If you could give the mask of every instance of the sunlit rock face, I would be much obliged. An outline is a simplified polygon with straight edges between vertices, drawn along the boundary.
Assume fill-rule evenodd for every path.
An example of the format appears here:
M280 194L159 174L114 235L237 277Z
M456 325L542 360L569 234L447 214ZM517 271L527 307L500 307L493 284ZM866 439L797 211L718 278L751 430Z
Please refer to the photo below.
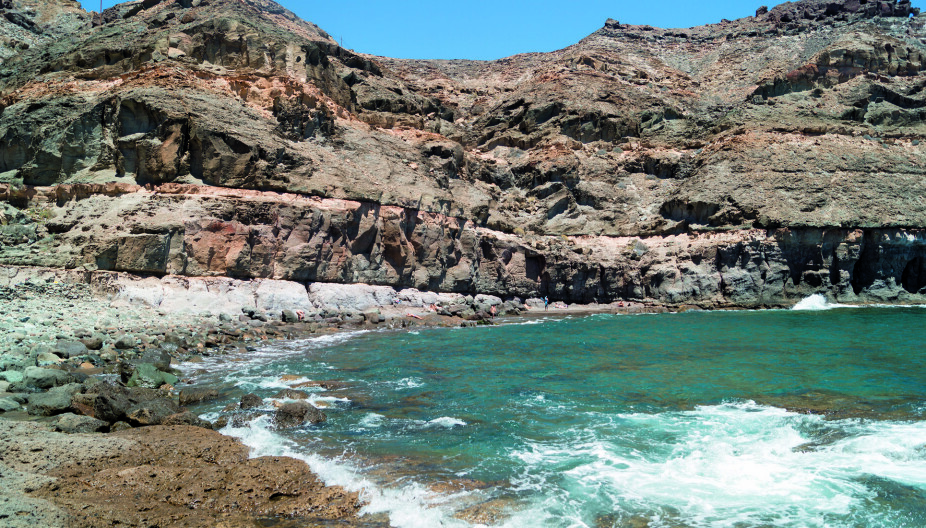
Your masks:
M907 2L797 2L758 11L755 17L686 29L662 29L610 21L569 49L490 61L415 61L360 55L340 47L321 29L267 0L151 0L128 2L93 16L71 1L2 0L0 9L0 264L129 271L138 274L280 279L304 282L359 282L431 290L602 302L628 298L711 307L782 305L814 292L852 301L923 302L926 273L926 215L923 170L926 111L926 20Z

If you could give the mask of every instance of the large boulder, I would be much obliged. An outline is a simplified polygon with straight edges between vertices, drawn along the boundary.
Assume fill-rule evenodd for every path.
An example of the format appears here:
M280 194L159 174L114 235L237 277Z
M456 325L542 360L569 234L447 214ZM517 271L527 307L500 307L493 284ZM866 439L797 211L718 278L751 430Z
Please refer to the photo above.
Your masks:
M12 398L4 397L0 399L0 412L8 412L17 410L20 408L20 404Z
M72 378L67 373L61 370L41 368L42 367L27 367L23 373L23 381L26 385L42 389L46 389L57 386L63 385L69 382Z
M433 305L446 304L452 304L457 300L463 296L458 293L440 293L425 291L421 291L411 288L398 291L398 299L405 305L419 307L425 307Z
M78 384L71 384L55 388L43 393L38 393L30 395L28 399L27 411L30 415L49 416L53 416L67 412L70 408L73 395L79 392L81 386Z
M480 294L475 296L474 300L474 304L478 305L493 306L497 307L503 304L502 299L498 297L493 295L488 295Z
M0 379L4 380L10 383L18 383L24 381L24 376L23 372L18 371L14 370L8 370L0 373Z
M167 418L180 412L179 406L170 399L166 398L161 398L140 403L127 411L126 416L131 424L137 426L161 425Z
M305 286L297 282L266 279L256 279L255 302L257 308L271 312L278 312L284 309L309 311L312 307Z
M277 427L282 428L286 428L297 427L306 424L316 424L325 422L327 418L323 412L306 401L297 401L282 405L276 412L274 416L274 422Z
M263 400L258 396L254 394L247 394L241 397L239 407L243 410L247 410L257 408L263 406Z
M53 353L62 358L68 359L87 355L89 351L88 347L81 341L65 340L59 340L53 347Z
M121 335L114 343L114 348L121 350L126 350L131 349L135 347L136 343L135 337L131 335Z
M146 388L129 388L113 383L97 383L86 389L85 393L75 395L71 406L74 412L99 419L111 424L122 421L126 421L138 426L159 424L169 416L180 412L180 407L165 392Z
M131 404L129 400L125 387L111 383L101 383L87 389L85 393L75 395L72 399L72 409L79 414L96 418L110 423L114 423L123 419L127 410Z
M200 418L191 412L185 411L166 417L160 424L165 426L178 425L186 425L210 429L212 428L212 424L207 421Z
M60 414L54 423L54 427L58 431L70 434L79 433L87 433L102 432L109 429L109 425L107 422L90 417L71 413Z
M397 293L394 288L387 286L376 286L364 284L348 284L314 283L309 286L309 299L316 309L334 312L362 312L378 307L392 305Z
M43 367L56 366L60 364L65 361L61 357L54 353L50 352L41 352L36 355L35 362L38 367Z
M99 334L92 334L94 335L80 339L80 342L90 350L98 351L102 349L104 341L103 336Z
M184 406L216 399L219 397L219 392L213 388L183 388L179 394L179 405Z
M164 350L159 349L157 350L152 350L147 352L141 357L140 362L153 364L158 369L164 371L168 371L172 362L172 358L169 353Z
M284 389L279 392L272 397L278 399L304 400L308 398L308 394L306 392L295 389Z
M166 385L173 385L177 383L178 378L170 373L159 370L153 363L138 363L126 362L121 364L121 376L124 383L129 387L138 387L154 389Z

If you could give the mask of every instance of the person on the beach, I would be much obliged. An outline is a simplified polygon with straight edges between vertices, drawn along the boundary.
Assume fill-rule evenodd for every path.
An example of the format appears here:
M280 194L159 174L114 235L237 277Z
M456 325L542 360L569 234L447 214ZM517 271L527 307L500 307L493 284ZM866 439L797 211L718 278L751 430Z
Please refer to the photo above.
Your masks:
M497 311L496 306L492 305L490 308L489 312L491 317L495 317L497 315Z
M548 310L548 306L549 302L547 295L543 297L544 307L545 311Z

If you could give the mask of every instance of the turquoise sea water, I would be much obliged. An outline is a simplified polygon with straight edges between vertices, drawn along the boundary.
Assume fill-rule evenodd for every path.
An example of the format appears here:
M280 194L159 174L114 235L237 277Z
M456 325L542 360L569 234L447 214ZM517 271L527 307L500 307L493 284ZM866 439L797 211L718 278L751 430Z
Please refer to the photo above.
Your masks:
M197 383L227 386L230 399L250 391L265 397L309 379L343 381L343 388L308 388L315 403L328 406L326 425L274 432L265 416L223 431L242 438L258 454L284 454L303 458L327 481L363 491L371 512L386 513L394 526L713 527L926 527L926 308L841 308L816 311L716 312L539 319L490 327L344 334L268 347L235 363L224 359L195 366ZM200 411L215 413L226 401Z

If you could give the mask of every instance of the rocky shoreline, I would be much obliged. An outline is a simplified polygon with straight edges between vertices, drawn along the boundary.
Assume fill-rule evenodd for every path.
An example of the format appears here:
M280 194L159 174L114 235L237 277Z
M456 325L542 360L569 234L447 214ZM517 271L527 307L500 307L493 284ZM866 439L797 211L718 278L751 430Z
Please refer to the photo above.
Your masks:
M0 481L8 491L0 501L0 518L17 526L88 526L110 517L127 526L165 526L180 522L189 525L251 526L260 518L274 518L278 526L321 519L357 522L361 505L356 495L320 483L300 461L283 458L248 460L245 447L212 431L246 413L231 413L215 424L204 421L184 407L221 397L215 389L191 387L175 365L208 356L246 355L262 342L324 335L344 330L493 324L496 317L575 314L595 312L663 310L639 305L545 305L541 299L502 299L482 295L438 294L378 286L314 284L298 295L298 285L276 281L186 280L181 287L170 278L153 279L107 272L77 272L43 268L0 268L0 297L8 308L0 317L0 440L9 447L0 458ZM324 413L304 400L306 393L294 388L273 416L279 428L324 421ZM255 405L245 397L235 410L246 411ZM220 467L213 467L216 452L224 453ZM255 484L249 493L242 492L243 481ZM298 465L297 480L289 471ZM150 477L134 481L143 472ZM123 493L132 486L134 496Z
M755 16L685 29L662 29L608 20L586 39L555 52L525 54L494 61L418 61L357 54L271 0L129 0L95 16L73 0L2 0L0 7L0 405L0 526L82 526L114 519L127 526L207 525L232 526L379 522L359 517L358 497L318 484L295 460L248 461L246 450L184 407L219 396L208 388L194 388L175 366L209 356L240 357L269 341L318 336L345 330L491 324L498 318L553 314L775 308L818 294L845 304L926 302L926 97L926 15L906 1L802 0L756 11ZM324 419L294 388L274 415L281 428ZM253 401L241 401L228 416L245 415ZM304 487L287 479L304 474Z
M224 278L142 277L126 273L70 271L50 268L4 267L0 269L0 297L8 308L0 319L0 443L42 446L40 451L15 447L0 454L0 480L9 491L0 500L0 518L14 526L91 526L101 518L119 519L126 526L208 525L251 526L261 518L272 519L276 526L312 525L313 519L337 520L347 526L381 522L359 517L362 506L356 494L321 484L299 460L280 458L248 460L246 448L212 430L249 417L265 403L248 394L213 423L206 422L185 407L222 398L216 389L194 386L176 364L194 365L204 357L244 357L263 343L328 335L342 331L495 324L515 318L616 313L683 311L699 307L623 303L583 305L553 302L546 306L543 299L503 299L487 295L442 294L359 284L304 284L265 280L240 281ZM314 380L282 392L272 418L279 429L325 421L324 411L307 402L303 385L322 386L331 382ZM119 491L142 485L132 475L151 470L140 501ZM238 501L243 480L254 484L244 500ZM298 466L303 479L289 479L290 468ZM219 468L213 466L217 450L225 454ZM175 498L186 489L187 499ZM75 457L75 445L84 450Z

